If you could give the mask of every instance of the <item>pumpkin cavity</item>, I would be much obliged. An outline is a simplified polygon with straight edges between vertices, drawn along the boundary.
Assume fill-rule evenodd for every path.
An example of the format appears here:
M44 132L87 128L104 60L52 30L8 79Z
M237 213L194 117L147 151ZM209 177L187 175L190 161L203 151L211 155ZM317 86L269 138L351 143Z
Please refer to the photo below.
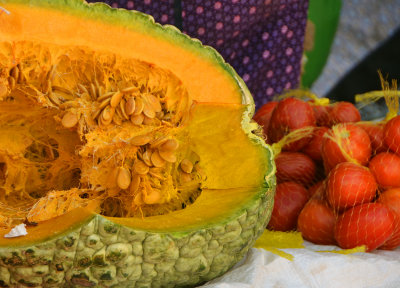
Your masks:
M40 222L63 214L77 207L87 207L105 216L120 217L142 217L164 214L184 208L194 202L200 194L203 175L199 156L191 150L189 137L183 128L187 122L192 102L187 91L178 78L169 71L139 60L122 58L108 52L93 51L86 47L63 47L50 44L45 46L28 42L0 43L0 196L1 216L9 219L8 223L16 224L26 219L31 222Z

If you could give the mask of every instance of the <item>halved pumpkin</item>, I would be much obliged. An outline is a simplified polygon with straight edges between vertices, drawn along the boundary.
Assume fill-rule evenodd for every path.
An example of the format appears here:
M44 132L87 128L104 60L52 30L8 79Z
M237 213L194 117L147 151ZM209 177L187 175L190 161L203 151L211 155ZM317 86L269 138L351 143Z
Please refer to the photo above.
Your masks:
M219 276L240 260L264 229L272 211L275 182L272 152L262 139L252 133L258 126L250 121L254 110L253 100L244 83L216 51L182 34L174 27L156 25L151 17L137 12L113 9L103 4L90 5L81 1L12 1L0 5L0 163L0 221L4 228L0 228L0 287L59 287L63 285L95 287L162 287L195 285ZM4 238L12 226L23 222L27 225L27 235L15 238Z

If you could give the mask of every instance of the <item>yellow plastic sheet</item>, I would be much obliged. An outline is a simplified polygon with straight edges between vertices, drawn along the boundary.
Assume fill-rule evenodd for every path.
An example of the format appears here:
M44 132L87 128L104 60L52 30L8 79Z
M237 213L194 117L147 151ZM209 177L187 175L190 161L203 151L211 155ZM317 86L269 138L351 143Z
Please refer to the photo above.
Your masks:
M254 248L261 248L287 259L293 261L294 256L280 249L305 249L304 240L302 237L300 232L292 231L294 232L285 232L265 230L261 236L255 243ZM314 252L327 253L350 254L354 253L365 252L366 251L365 246L361 246L350 249L326 250L320 250Z
M303 242L303 238L301 237L301 233L297 232L284 232L265 230L261 236L256 242L254 246L256 248L262 248L270 252L285 258L292 261L294 256L279 249L292 248L304 248Z

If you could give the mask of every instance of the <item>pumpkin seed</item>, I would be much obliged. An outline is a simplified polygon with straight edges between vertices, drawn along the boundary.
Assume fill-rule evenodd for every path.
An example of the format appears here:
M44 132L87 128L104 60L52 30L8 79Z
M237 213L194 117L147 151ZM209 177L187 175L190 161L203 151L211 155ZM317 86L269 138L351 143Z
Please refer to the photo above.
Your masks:
M150 175L155 178L162 180L164 180L164 178L161 172L162 171L156 170L154 170L159 168L150 168L149 172L149 176Z
M160 155L158 149L151 154L151 160L152 164L156 167L161 167L165 166L166 161Z
M140 160L136 160L133 166L133 170L138 174L143 175L147 174L149 171L149 166L147 166L144 162Z
M51 80L47 80L47 86L44 87L46 87L45 90L46 92L44 93L48 94L52 92L51 86L52 88L52 84Z
M122 114L122 112L119 106L116 108L115 107L116 115L118 115L122 121L123 117L124 118Z
M146 116L151 119L155 118L156 113L155 112L152 107L148 104L146 103L144 106L143 110L143 114Z
M20 68L19 73L20 71L19 76L17 80L18 83L24 83L26 79L26 77L23 71L22 71Z
M144 204L143 197L142 193L138 193L134 198L134 203L135 205L140 206Z
M73 95L73 93L69 90L63 87L55 85L53 85L52 88L53 91L58 91L65 94L69 95Z
M121 90L121 92L126 94L129 93L137 91L139 91L139 88L135 86L132 86L125 88Z
M98 102L101 102L109 98L112 98L110 97L116 93L114 92L105 92L107 93L103 94L98 98L97 99Z
M92 98L92 99L96 100L98 96L97 94L95 85L92 83L90 83L90 94Z
M12 77L8 77L8 81L10 89L12 90L14 89L16 84L16 80Z
M98 85L96 81L97 94L100 98L101 95L103 95L103 87Z
M115 113L115 109L110 106L107 106L102 112L100 117L100 121L102 125L106 126L112 123L113 117Z
M149 151L151 150L147 150L143 153L142 158L142 159L146 164L147 165L150 167L153 166L153 162L152 164L151 158L152 152Z
M207 177L203 169L201 168L199 163L197 163L194 165L194 169L198 175L201 179L206 179Z
M99 116L102 111L101 109L97 109L93 114L92 112L92 119L94 120Z
M78 89L84 91L80 94L85 93L89 94L89 93L86 87L83 85L79 83L77 85Z
M133 114L134 115L138 115L142 113L144 108L144 103L141 97L137 97L135 100L135 110Z
M111 100L111 98L109 98L105 99L105 100L101 102L100 106L97 108L101 110L104 108L108 105L109 105L109 104Z
M71 112L68 112L63 116L62 121L62 125L66 128L71 128L75 126L78 122L79 121L78 117L75 113Z
M144 202L147 204L155 204L160 202L161 198L161 191L158 189L154 189L154 188L150 190L144 198Z
M132 138L131 137L130 143L133 145L138 146L142 146L149 143L151 140L152 139L151 136L147 135L139 135Z
M165 169L157 167L152 167L151 169L153 172L162 173Z
M115 109L112 107L108 106L103 110L102 115L103 119L106 121L112 120L113 117L115 113Z
M10 74L10 76L14 78L17 81L19 77L19 70L17 66L15 66L11 69Z
M146 94L142 96L144 104L143 112L146 116L150 118L154 118L156 116L156 112L160 112L161 111L161 107L159 102L158 99L151 94Z
M183 159L181 163L180 162L180 167L183 172L187 173L191 173L193 169L193 164L190 160L186 159Z
M139 174L133 174L132 179L130 186L130 194L133 195L138 191L141 181L141 178Z
M50 70L49 70L47 74L46 79L49 81L53 80L55 71L56 69L55 65L52 65Z
M88 133L89 131L89 129L84 117L80 117L80 119L78 123L78 129L79 135L83 135Z
M142 114L138 114L140 115L132 115L131 118L131 122L135 125L141 125L143 123L144 119L145 116Z
M156 188L161 189L162 187L161 182L159 178L152 177L148 180L150 181L150 185L152 188ZM149 173L150 175L150 172Z
M174 127L172 126L174 125L169 122L162 120L161 119L161 123L166 126L169 127Z
M172 138L167 141L159 147L159 150L166 151L173 151L177 150L179 146L179 142L174 138Z
M162 111L161 103L160 102L158 98L152 94L147 94L147 99L149 103L152 107L155 112L157 113Z
M117 166L116 168L114 168L108 176L107 182L105 186L108 188L116 188L117 186L117 180L119 172L119 170Z
M60 107L61 108L65 109L68 108L77 108L79 107L79 103L75 101L69 100L71 101L67 101L61 104Z
M182 170L180 173L180 181L183 183L187 183L192 181L192 177L191 174L183 172Z
M96 78L94 80L94 84L96 92L97 97L98 97L102 94L99 93L99 88L100 86Z
M117 180L117 184L119 188L124 190L128 188L130 186L131 182L131 174L129 170L123 167L119 167L118 172Z
M135 99L132 97L131 97L127 99L126 103L124 108L125 108L126 115L130 116L131 115L135 112Z
M62 104L56 93L53 93L51 90L48 94L48 97L51 102L58 106Z
M110 105L115 108L116 107L118 106L120 101L121 101L123 95L120 91L116 91L118 92L115 92L113 96L112 96L110 101Z
M122 98L120 102L119 109L121 112L124 119L128 120L130 119L126 112L125 108L126 106L126 102L124 98Z
M90 93L84 92L80 94L78 94L79 96L80 97L86 100L90 101L92 100L90 95L88 94Z
M168 142L168 140L167 136L162 136L158 138L153 141L150 142L150 147L153 148L153 149L158 147L165 143L167 140Z
M113 119L112 120L115 124L120 126L121 124L122 126L122 117L117 113L116 112L113 116ZM117 110L116 110L117 112L119 111Z
M153 125L155 126L159 124L160 123L156 120L159 120L155 118L150 118L146 116L144 116L143 124L146 125Z
M176 162L177 158L176 159L175 151L171 150L158 150L161 157L163 159L168 162L172 163Z

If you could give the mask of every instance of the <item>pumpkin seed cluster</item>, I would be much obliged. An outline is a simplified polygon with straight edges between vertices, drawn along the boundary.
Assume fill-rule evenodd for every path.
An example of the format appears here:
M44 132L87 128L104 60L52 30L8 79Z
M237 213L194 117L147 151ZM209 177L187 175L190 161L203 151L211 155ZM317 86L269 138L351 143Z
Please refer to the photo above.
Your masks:
M40 120L44 122L55 121L57 136L49 137L44 130L38 137L50 138L42 150L30 147L36 153L26 153L28 147L24 147L25 154L18 158L36 167L39 160L32 161L32 157L46 158L47 167L42 176L50 185L35 197L24 192L28 182L22 183L22 188L18 195L12 191L0 190L6 196L0 198L6 204L14 197L23 197L26 203L30 203L29 209L25 209L30 221L43 221L43 210L51 211L46 217L51 218L67 212L78 206L96 206L103 215L120 217L156 215L183 208L195 200L200 192L203 175L199 157L191 150L187 140L181 132L190 114L191 100L187 91L178 78L170 72L135 59L123 59L109 52L94 52L85 47L71 48L50 45L46 48L27 42L2 43L0 62L0 104L33 106L38 111L46 111ZM53 183L58 175L48 175L49 167L59 165L58 158L74 163L75 175L70 187L62 187ZM68 142L72 132L80 142L74 144L73 153L65 153L58 148L59 144L64 141ZM4 161L6 169L1 169L0 179L10 182L13 175L27 168L21 164L19 170L11 171ZM2 216L5 224L12 215ZM21 125L34 125L26 120ZM63 173L61 165L56 173ZM42 124L36 120L35 125Z

